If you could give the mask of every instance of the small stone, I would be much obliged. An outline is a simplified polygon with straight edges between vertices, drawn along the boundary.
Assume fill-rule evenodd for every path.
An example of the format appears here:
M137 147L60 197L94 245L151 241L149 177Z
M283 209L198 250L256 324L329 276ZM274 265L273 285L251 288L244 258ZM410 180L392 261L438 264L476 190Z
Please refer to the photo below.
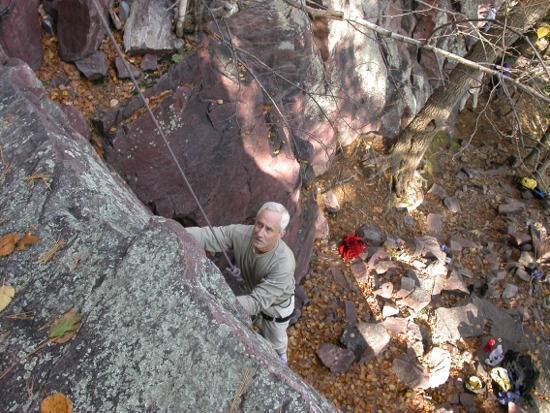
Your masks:
M96 51L96 52L85 58L75 61L75 64L78 69L87 79L92 80L97 80L101 79L105 77L107 73L107 66L105 57L104 53L100 51Z
M517 267L514 275L524 281L529 282L531 281L531 277L523 267Z
M422 367L417 364L416 360L409 358L405 359L395 358L392 364L392 368L394 372L397 376L400 382L401 382L407 386L413 388L424 387L428 383L429 377L425 373Z
M382 284L378 289L373 292L374 295L379 296L386 299L390 299L392 297L393 289L393 285L390 281L386 283Z
M460 393L459 400L460 398L460 404L462 404L465 408L470 409L474 407L475 405L475 397L473 394L469 393Z
M362 261L357 261L350 265L351 272L354 277L357 281L358 282L367 282L369 278L368 273L368 268L366 264Z
M522 252L518 261L518 263L524 266L524 267L528 267L530 263L534 262L535 260L533 256L530 252L524 252L526 251Z
M509 235L511 236L513 244L518 247L520 247L524 245L524 244L531 243L531 237L529 234L522 232L517 232L513 231L515 232L510 232Z
M439 241L435 237L429 236L423 236L415 239L415 250L413 254L416 257L435 258L445 263L446 255L441 249Z
M382 310L382 317L385 318L393 316L399 314L399 309L396 307L392 305L388 304L385 304Z
M340 338L340 343L343 345L355 355L355 361L360 361L363 356L366 349L367 349L367 345L364 339L360 333L356 326L352 326L348 324L344 329Z
M456 197L446 197L443 202L447 208L450 212L455 213L459 212L460 208L458 200Z
M427 218L427 232L434 235L438 234L442 231L443 225L442 217L440 214L430 213Z
M437 184L433 184L431 188L430 188L428 192L430 195L430 193L434 195L440 199L440 200L444 200L447 196L447 193L445 189L441 186Z
M357 235L361 237L366 241L368 245L372 245L379 246L383 244L386 238L385 234L383 232L377 225L368 223L364 225L357 231Z
M459 292L466 294L470 294L467 286L458 272L453 271L448 278L444 276L437 277L435 283L432 295L439 295L442 291L446 291Z
M535 197L534 196L532 192L528 190L525 190L521 192L522 199L527 200L531 200Z
M119 103L120 102L116 99L111 99L109 104L111 108L112 108L116 107Z
M407 331L408 320L406 318L398 317L392 317L385 319L382 323L383 325L390 334L393 335L405 334Z
M396 298L398 299L402 299L406 297L412 293L415 288L416 284L415 280L409 277L402 277L401 280L401 284L400 289L396 294Z
M477 336L483 334L486 319L482 313L475 304L471 303L466 305L452 308L448 308L440 307L435 310L435 322L432 331L432 340L434 344L446 342L454 342L465 338Z
M341 208L337 197L335 193L331 190L324 194L323 199L324 197L324 205L326 210L331 213L335 213L339 212Z
M117 75L119 79L126 79L130 78L130 71L129 73L125 65L123 61L120 57L116 57L115 60L115 64L117 72ZM137 68L127 61L126 63L130 69L132 74L136 79L140 77L141 73Z
M407 214L403 218L404 224L408 226L413 226L415 225L415 221L413 217Z
M431 294L427 291L420 288L416 288L413 292L402 300L403 304L409 307L417 313L427 306L431 301Z
M325 343L320 346L316 353L323 364L330 369L332 374L336 374L346 372L351 366L355 359L354 353L348 349L344 349L333 344Z
M358 329L365 341L367 345L367 349L372 355L377 356L383 352L387 346L390 340L390 336L387 331L381 323L358 323Z
M513 200L511 200L507 203L498 205L498 210L499 214L506 215L512 215L517 214L525 210L526 207L525 204L519 201Z
M330 228L327 220L324 214L319 211L316 222L315 223L315 239L326 240L329 238L330 234Z
M130 7L128 3L128 2L124 1L124 0L120 2L119 7L119 12L118 16L121 22L124 23L128 18L130 14Z
M502 298L507 299L515 298L518 292L518 288L516 285L507 283L509 284L506 284L504 290L502 294Z
M389 259L389 255L387 253L386 249L383 247L378 247L376 251L374 253L370 258L368 262L368 267L370 268L374 268L374 267L380 260Z
M352 301L348 300L346 300L344 304L345 306L345 319L348 324L354 327L357 323L357 315L355 307L355 305Z
M140 66L141 70L146 71L154 71L157 69L158 65L158 59L157 55L148 53L143 56L142 61Z
M398 266L395 262L391 261L381 261L376 264L375 265L372 269L379 275L387 273L390 269L395 268L399 267Z
M338 286L343 288L345 289L349 287L347 281L340 265L333 265L329 267L328 272L331 277Z

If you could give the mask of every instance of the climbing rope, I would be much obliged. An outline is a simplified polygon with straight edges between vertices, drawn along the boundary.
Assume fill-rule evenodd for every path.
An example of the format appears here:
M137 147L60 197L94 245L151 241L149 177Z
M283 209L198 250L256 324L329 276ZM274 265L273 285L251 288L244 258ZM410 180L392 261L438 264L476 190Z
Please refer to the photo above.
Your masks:
M225 248L218 238L205 211L202 206L185 173L181 165L171 147L164 132L161 127L156 117L153 113L147 101L140 88L134 75L117 43L111 30L96 0L92 0L104 28L114 46L117 53L121 59L131 79L138 94L169 152L172 159L177 166L178 170L191 194L214 237L221 249L228 263L230 273L235 277L240 277L240 270L234 265L229 257Z

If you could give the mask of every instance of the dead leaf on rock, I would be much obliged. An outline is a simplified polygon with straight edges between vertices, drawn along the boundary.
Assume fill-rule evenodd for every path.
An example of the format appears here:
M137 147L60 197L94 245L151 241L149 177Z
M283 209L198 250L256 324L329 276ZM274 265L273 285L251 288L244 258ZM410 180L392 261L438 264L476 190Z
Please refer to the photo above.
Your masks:
M15 288L9 285L4 285L0 287L0 312L4 310L9 304L13 298L15 294Z
M27 231L21 239L17 242L16 249L18 251L26 251L30 245L33 245L37 243L41 240L41 237L34 235L29 231Z
M0 257L9 256L15 249L18 242L20 238L17 233L8 233L0 238Z
M71 309L62 316L52 323L48 335L50 340L58 344L62 344L67 342L74 337L80 326L82 315L78 313L75 309Z
M41 401L40 408L40 413L72 413L73 405L71 401L68 397L63 394L59 393L55 393L50 395Z

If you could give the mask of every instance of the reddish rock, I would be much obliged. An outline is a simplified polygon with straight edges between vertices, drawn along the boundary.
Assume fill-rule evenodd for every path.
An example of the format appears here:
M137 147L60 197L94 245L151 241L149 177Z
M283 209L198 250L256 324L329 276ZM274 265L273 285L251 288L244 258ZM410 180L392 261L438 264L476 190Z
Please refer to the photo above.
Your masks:
M351 269L352 274L357 281L360 282L367 282L369 277L368 276L368 268L366 264L362 261L357 261L352 264L350 269Z
M26 62L31 68L36 69L42 64L43 52L41 41L41 29L38 14L38 10L39 0L34 0L16 1L12 3L11 0L0 0L0 9L13 4L13 8L9 11L7 15L0 17L0 62L2 59L2 48L6 56L18 58Z
M65 114L69 123L73 130L79 134L87 140L90 138L90 128L88 122L79 110L72 106L60 105L61 108Z
M81 59L95 52L105 35L101 23L100 16L96 10L93 2L86 0L59 0L55 5L57 13L57 29L59 45L59 53L62 59L66 61L73 61ZM102 7L104 15L108 18L107 12L109 0L98 0L98 4Z
M390 282L389 282L382 284L377 290L373 291L373 295L379 296L383 298L389 299L392 297L393 289L393 284Z
M351 351L331 344L325 343L316 351L317 355L323 364L330 369L333 374L346 372L351 366L355 359L355 354Z
M158 59L157 55L153 54L145 54L143 57L140 67L142 71L153 71L157 69L158 63Z

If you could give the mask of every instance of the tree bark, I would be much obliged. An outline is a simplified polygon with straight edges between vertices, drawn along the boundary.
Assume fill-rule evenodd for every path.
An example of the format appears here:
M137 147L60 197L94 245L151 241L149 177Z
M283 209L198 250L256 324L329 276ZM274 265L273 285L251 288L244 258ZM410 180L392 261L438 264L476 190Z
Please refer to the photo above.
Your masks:
M532 168L536 170L538 165L542 163L546 158L548 154L550 147L550 130L548 127L547 129L541 138L536 145L524 159L524 164L528 166L532 163L534 168Z
M399 135L396 142L391 148L389 161L392 172L393 186L397 197L403 197L407 188L413 181L414 173L438 130L446 124L449 117L462 96L473 86L479 74L479 70L459 63L451 73L448 82L435 90L421 110L403 131ZM550 2L542 0L527 0L517 4L508 15L504 25L494 25L489 35L496 39L495 44L506 49L520 37L516 32L522 33L545 16L550 8ZM478 41L465 58L471 62L490 64L494 62L498 56L497 48L492 48ZM505 29L505 27L513 27L515 32Z

